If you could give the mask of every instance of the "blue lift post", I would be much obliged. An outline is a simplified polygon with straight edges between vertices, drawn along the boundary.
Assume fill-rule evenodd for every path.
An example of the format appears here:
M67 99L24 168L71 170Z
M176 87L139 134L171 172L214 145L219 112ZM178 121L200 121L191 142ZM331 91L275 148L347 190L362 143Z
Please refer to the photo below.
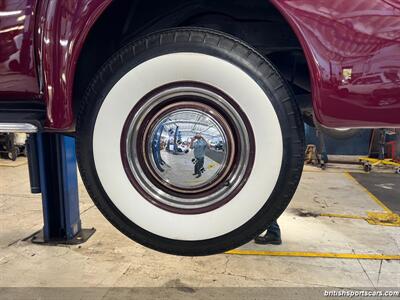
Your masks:
M29 170L31 179L32 193L42 193L42 199L44 226L42 230L34 234L32 238L32 243L49 244L79 244L84 242L95 232L95 228L87 229L82 229L80 217L77 172L75 149L75 138L61 134L49 133L38 133L29 137L28 142ZM29 151L33 154L29 155Z

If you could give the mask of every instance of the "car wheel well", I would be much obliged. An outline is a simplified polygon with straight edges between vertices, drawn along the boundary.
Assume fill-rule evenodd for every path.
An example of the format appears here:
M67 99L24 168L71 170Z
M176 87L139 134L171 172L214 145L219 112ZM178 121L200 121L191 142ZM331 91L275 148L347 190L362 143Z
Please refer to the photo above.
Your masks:
M115 0L107 9L92 28L86 40L77 63L73 94L73 105L75 113L79 107L82 97L88 85L95 74L111 55L120 48L128 41L158 30L175 27L202 27L216 30L232 35L245 41L272 62L292 87L296 95L299 95L302 100L301 109L312 109L310 93L310 74L302 48L296 36L288 23L274 6L269 1L263 0L240 1L184 0L159 1L129 0ZM268 26L268 35L264 32Z

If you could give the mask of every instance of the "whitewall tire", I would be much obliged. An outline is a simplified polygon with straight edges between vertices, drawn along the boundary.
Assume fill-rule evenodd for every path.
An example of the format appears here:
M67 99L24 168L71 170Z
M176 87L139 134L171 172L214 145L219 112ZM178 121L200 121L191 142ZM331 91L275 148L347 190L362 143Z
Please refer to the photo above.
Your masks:
M282 213L292 197L299 181L303 162L303 132L301 118L293 96L287 85L270 63L242 42L218 32L187 28L166 31L153 34L127 45L112 57L93 80L86 94L77 122L78 144L77 151L79 166L83 180L92 198L103 214L121 231L136 241L159 251L182 255L203 255L221 252L243 244L265 229L268 224ZM197 121L173 119L181 125L174 125L177 131L185 125L193 131L201 125L199 120L214 121L228 150L223 155L224 159L215 176L202 184L185 184L171 175L159 172L151 162L154 131L162 125L173 123L171 117L180 114L198 116ZM174 155L171 160L183 160L183 156ZM179 132L189 141L189 134ZM210 126L203 125L204 135Z

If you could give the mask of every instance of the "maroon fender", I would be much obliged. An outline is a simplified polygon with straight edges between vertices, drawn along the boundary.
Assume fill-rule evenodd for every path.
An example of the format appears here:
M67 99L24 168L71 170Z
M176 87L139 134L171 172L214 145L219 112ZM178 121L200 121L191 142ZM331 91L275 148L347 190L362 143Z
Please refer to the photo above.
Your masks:
M0 1L0 98L5 99L14 99L19 100L36 98L39 94L39 89L36 70L33 38L35 25L36 0L15 0L13 1Z
M313 103L317 118L324 125L330 127L389 127L400 126L400 0L378 0L374 1L362 0L337 0L333 1L323 0L271 0L290 23L301 43L307 58L311 75Z
M72 95L76 64L86 37L95 22L112 0L69 0L57 1L43 0L40 4L39 13L41 17L38 24L39 28L37 40L40 41L39 60L42 64L44 80L44 96L47 106L47 126L56 129L67 129L71 126L73 121L72 100Z
M352 1L342 0L333 1L323 0L271 0L290 24L301 43L307 58L311 76L313 101L317 117L322 124L332 127L400 127L400 0L356 0ZM23 34L22 45L10 43L0 48L0 57L15 54L20 57L18 67L0 62L0 98L19 97L23 94L25 99L39 97L38 77L42 85L43 98L47 106L47 126L52 129L65 130L70 128L73 122L72 97L76 65L83 45L90 30L112 0L67 0L63 1L37 0L8 0L4 11L21 10L25 16L25 22L22 28L12 31L12 39ZM2 37L13 24L0 27L0 44L7 40ZM36 12L36 38L32 39L33 26L35 22L31 12ZM34 65L33 47L37 49L38 67ZM37 77L35 69L40 70ZM39 3L35 11L35 3Z

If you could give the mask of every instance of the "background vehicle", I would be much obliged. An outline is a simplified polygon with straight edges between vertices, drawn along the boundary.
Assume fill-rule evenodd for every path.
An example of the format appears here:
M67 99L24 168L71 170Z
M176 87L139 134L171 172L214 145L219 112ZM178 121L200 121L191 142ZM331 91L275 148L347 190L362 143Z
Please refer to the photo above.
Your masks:
M0 2L0 123L33 125L44 131L75 133L77 140L78 165L87 190L102 213L123 233L142 244L160 251L183 255L205 255L227 250L247 242L260 232L287 207L297 187L303 167L304 137L302 115L313 114L320 125L333 128L400 127L400 97L397 84L385 87L384 100L379 92L385 83L373 85L367 101L362 92L355 89L343 96L344 80L380 73L398 73L400 69L399 4L394 0L367 1L289 0L214 1L208 0L137 1L123 0L71 0L65 1L7 0ZM154 170L148 146L161 124L174 115L191 113L197 117L185 120L186 124L211 122L227 144L217 175L199 185L183 184Z
M381 93L381 95L385 94L384 90L389 92L396 89L399 89L400 79L397 73L397 78L395 80L387 78L382 72L377 74L372 74L368 75L358 78L352 82L342 86L338 89L345 95L351 93L368 96L369 95L374 96L374 93Z
M189 147L187 145L181 144L177 147L177 151L181 153L188 153L189 151Z

